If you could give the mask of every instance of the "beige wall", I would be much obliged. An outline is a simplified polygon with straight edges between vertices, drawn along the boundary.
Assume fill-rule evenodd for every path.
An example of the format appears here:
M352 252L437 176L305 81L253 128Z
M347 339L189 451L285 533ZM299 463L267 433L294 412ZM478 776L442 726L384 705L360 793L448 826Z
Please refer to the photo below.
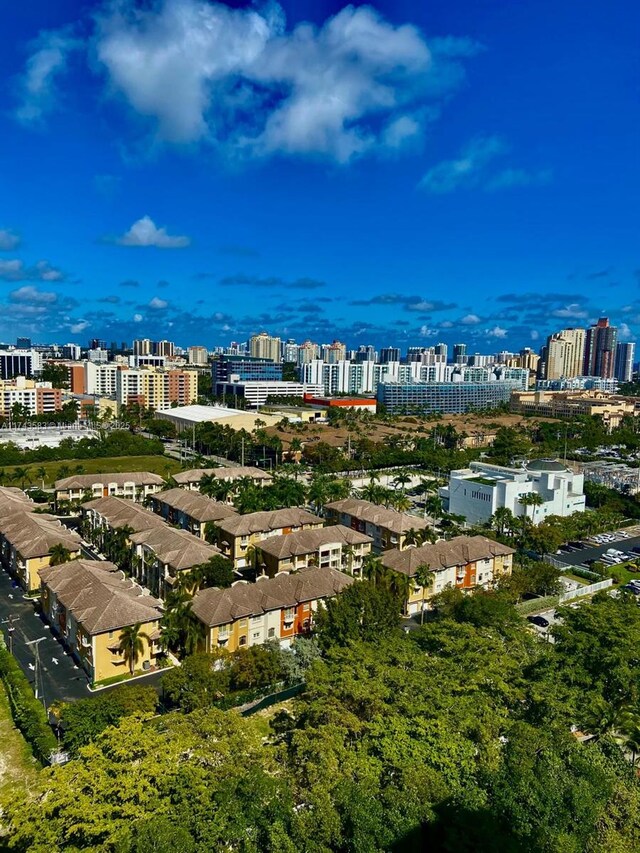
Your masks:
M93 635L91 644L94 669L94 681L98 682L111 677L129 673L129 667L121 653L111 651L108 647L118 643L123 629L115 629L114 631ZM142 638L144 649L136 664L136 672L142 671L144 661L149 661L151 665L155 664L156 656L158 649L157 644L150 644L146 639ZM151 636L158 630L159 620L143 623L141 627L141 632Z

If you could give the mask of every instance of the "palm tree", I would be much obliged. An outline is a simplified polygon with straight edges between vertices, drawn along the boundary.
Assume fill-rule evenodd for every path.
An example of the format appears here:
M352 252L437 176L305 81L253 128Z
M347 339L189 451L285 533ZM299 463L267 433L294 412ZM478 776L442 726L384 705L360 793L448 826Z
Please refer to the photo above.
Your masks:
M530 505L532 507L531 522L534 523L536 506L537 507L541 506L544 502L541 496L536 493L528 493L518 496L518 503L525 508L525 516L528 517L527 513L527 509Z
M397 474L393 480L393 484L396 488L402 487L402 494L404 495L406 489L406 485L411 482L412 477L407 471L402 471Z
M440 498L434 495L426 500L425 508L428 514L435 522L442 517L443 510L442 506L442 502Z
M386 568L379 557L369 552L365 557L362 565L363 575L375 585L377 585L384 577L386 573Z
M422 544L422 531L417 530L412 526L406 533L404 539L404 544L407 546L417 546Z
M72 559L70 550L65 547L60 543L57 543L49 549L50 563L52 565L60 565L68 562Z
M12 478L20 482L22 490L24 487L25 481L29 475L29 469L22 467L16 467L13 472Z
M144 640L150 643L150 638L146 633L141 630L141 623L136 623L133 625L124 627L120 633L118 649L122 654L125 661L129 666L131 676L135 671L135 666L139 658L144 652Z
M389 589L402 603L402 609L406 614L408 599L412 586L411 579L405 574L395 571L391 571L385 574L385 579Z
M493 529L500 535L504 535L507 529L510 529L513 521L513 514L508 507L498 507L490 520L490 523Z
M342 567L346 568L348 575L353 575L353 563L355 552L354 548L351 544L347 544L342 547Z
M429 563L419 565L414 576L417 584L422 589L421 600L421 626L424 620L425 600L425 591L431 588L435 577L435 573L431 568Z
M399 512L407 512L411 508L412 504L409 498L408 498L403 493L399 495L394 495L389 502L393 504L394 508Z
M42 484L43 491L45 487L45 480L47 476L47 470L41 465L36 471L36 476L41 480Z

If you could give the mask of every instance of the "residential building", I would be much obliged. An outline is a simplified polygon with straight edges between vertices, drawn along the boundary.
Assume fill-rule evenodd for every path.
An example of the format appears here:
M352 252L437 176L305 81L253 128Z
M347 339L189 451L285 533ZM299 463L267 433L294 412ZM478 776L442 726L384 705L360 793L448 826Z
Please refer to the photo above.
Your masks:
M62 347L62 355L64 359L72 361L76 361L80 360L82 352L81 348L79 345L72 343L68 343Z
M280 337L270 336L265 330L257 335L253 335L249 340L249 348L251 357L268 359L275 362L280 362L281 358L281 341Z
M109 359L109 351L105 348L93 348L87 351L87 358L89 362L97 364L104 364L108 363Z
M155 595L164 600L177 581L180 574L206 563L213 557L220 554L221 550L184 530L178 530L164 523L161 525L131 533L128 538L134 549L135 558L132 562L132 574L138 582L148 588Z
M297 362L298 366L302 366L303 364L307 364L319 358L319 346L311 341L307 340L300 345L298 349L298 355Z
M225 482L248 479L258 486L268 485L272 480L272 476L267 472L259 468L244 466L233 466L208 469L191 469L179 472L173 475L173 479L181 488L199 491L200 487L200 481L203 476L210 476Z
M274 380L276 381L244 381L225 383L216 383L215 390L217 395L226 395L244 399L247 406L256 409L264 406L269 398L282 397L296 397L303 398L305 394L322 394L325 386L318 384L312 384L290 381Z
M133 355L151 355L153 352L153 342L149 339L137 339L133 341Z
M463 343L459 343L454 345L453 350L453 360L454 364L462 365L467 363L468 356L467 355L467 345Z
M0 380L12 379L19 376L30 378L42 371L42 354L34 349L14 349L0 352Z
M276 640L286 649L297 636L307 635L312 628L314 616L319 603L338 594L353 583L353 579L342 572L329 568L313 567L271 578L261 577L254 583L239 581L227 589L204 588L193 597L192 612L207 628L206 651L211 652L223 647L230 652Z
M613 378L605 378L589 376L580 376L569 379L549 380L538 380L535 386L537 390L566 391L591 390L605 392L615 394L618 390L619 384L617 379Z
M67 381L69 392L76 394L86 394L86 381L85 377L86 371L85 365L90 362L81 363L83 362L66 361L62 363L66 369L68 378Z
M46 568L42 572L41 601L43 614L94 683L129 672L129 665L120 645L123 628L140 625L139 635L142 646L134 665L135 670L152 670L161 651L160 636L161 602L147 594L112 563L83 560Z
M458 536L448 541L442 540L435 543L401 551L395 550L384 552L382 562L387 568L400 573L414 580L403 610L408 615L419 613L430 598L448 588L460 589L465 592L480 588L490 588L500 577L511 574L514 549L482 536ZM416 583L415 578L420 568L426 568L433 573L431 583L425 588Z
M370 553L373 541L372 537L342 525L334 525L323 528L302 530L285 535L272 537L260 542L260 554L264 571L272 578L280 572L290 572L311 566L339 570L356 577L362 576L362 566L364 558Z
M440 489L440 495L444 500L450 513L464 517L469 524L486 524L498 508L508 508L514 516L528 516L535 525L550 515L565 517L585 510L584 475L574 473L559 461L542 459L529 462L525 468L519 469L487 464L483 462L471 462L468 468L451 471L448 486ZM529 495L537 495L542 501L540 505L525 505Z
M212 385L214 390L219 383L226 383L244 381L277 381L282 380L282 364L267 358L261 358L244 355L234 355L224 354L212 362Z
M170 524L177 525L198 537L205 540L206 524L215 523L222 519L236 514L236 510L227 504L215 501L198 492L179 488L174 488L159 492L151 496L150 501L152 509Z
M430 527L428 523L422 518L382 507L368 501L354 498L349 498L326 504L324 514L328 524L339 524L364 534L373 540L373 551L377 554L392 548L401 550L406 547L406 535L410 530L417 531Z
M622 383L631 382L633 377L633 373L635 350L635 343L631 342L624 343L620 342L616 347L615 372L615 378Z
M391 362L400 362L400 349L397 347L384 347L380 349L379 358L379 363L384 364ZM368 359L371 360L376 360L374 359Z
M80 535L63 526L53 515L35 513L30 506L26 511L22 509L9 515L0 515L0 558L5 568L16 577L27 592L32 592L40 588L40 571L50 565L52 558L50 552L55 546L61 546L69 551L72 558L80 555Z
M83 362L85 378L84 376L84 393L101 397L111 397L115 398L117 389L117 378L119 373L123 370L129 369L127 367L116 363L100 364L96 364L90 361Z
M198 395L198 373L194 370L139 368L119 371L116 375L116 396L119 406L137 403L144 407L159 410L169 409L172 403L188 405L196 400Z
M577 416L600 417L610 433L619 426L625 417L634 417L640 413L632 399L613 395L603 391L555 391L538 390L534 391L514 391L511 398L511 410L528 415L569 418Z
M516 379L481 382L415 382L407 383L384 381L377 386L377 401L390 413L419 413L440 412L446 414L464 413L472 409L480 409L493 408L499 405L509 403L512 392L523 385Z
M575 377L582 374L585 356L586 333L584 329L569 328L550 336L547 340L545 368L545 378L550 380Z
M51 383L40 383L22 376L18 376L11 380L0 380L0 414L4 417L11 417L14 406L18 405L30 415L52 414L62 409L63 401L63 392L58 388L52 388Z
M63 501L75 501L93 498L111 496L126 498L134 501L141 502L151 495L161 490L165 484L161 476L148 472L131 472L129 473L87 474L78 474L63 478L55 482L55 497L56 503Z
M0 518L6 517L18 512L32 512L39 507L23 490L13 487L4 487L0 486Z
M126 528L133 533L167 526L162 518L130 500L112 496L98 498L84 503L81 508L82 515L87 524L89 531L89 537L102 551L104 544L103 536L107 532Z
M608 318L600 318L597 323L588 329L586 335L584 364L583 373L587 376L596 376L604 378L614 378L617 338L617 328L610 326Z
M243 515L236 515L221 519L216 525L218 533L217 543L223 554L233 560L235 568L240 569L250 566L257 556L255 549L263 540L276 536L287 535L299 530L320 528L324 526L324 520L296 506L277 510L256 512Z
M188 348L188 363L199 366L207 366L209 359L209 354L207 348L202 346L192 346Z
M329 364L335 364L346 360L346 345L340 341L334 340L332 344L328 345L328 344L323 345L321 349L322 356L322 360Z

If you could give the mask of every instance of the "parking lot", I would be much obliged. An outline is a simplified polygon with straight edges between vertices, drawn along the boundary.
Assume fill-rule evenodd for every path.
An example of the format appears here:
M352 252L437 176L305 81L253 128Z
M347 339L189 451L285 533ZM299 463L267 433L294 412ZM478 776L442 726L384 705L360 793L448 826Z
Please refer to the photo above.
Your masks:
M602 534L610 537L609 541L597 542L595 536L584 540L582 545L570 543L566 548L553 555L554 563L561 564L569 569L575 567L589 568L591 561L601 561L606 552L610 550L620 551L631 559L640 558L640 550L635 553L634 548L640 549L640 527L636 526L619 531L613 531L609 534Z

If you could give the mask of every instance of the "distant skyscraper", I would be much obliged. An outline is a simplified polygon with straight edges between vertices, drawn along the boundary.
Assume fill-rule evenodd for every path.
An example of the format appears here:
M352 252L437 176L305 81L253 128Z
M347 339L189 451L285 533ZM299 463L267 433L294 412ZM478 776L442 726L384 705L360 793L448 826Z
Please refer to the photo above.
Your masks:
M375 362L377 359L377 354L375 348L371 345L360 345L358 350L355 354L355 361L359 363L371 361Z
M107 345L105 340L95 338L90 340L90 344L89 345L90 349L94 350L99 349L107 349Z
M547 340L545 362L546 366L545 379L551 379L570 378L582 375L584 371L586 334L584 329L569 328L550 336Z
M616 347L615 372L615 378L621 382L631 382L633 375L633 367L635 352L635 343L618 343Z
M207 365L208 361L208 351L206 347L200 346L192 346L188 348L188 360L189 364L200 365Z
M386 347L380 349L379 360L381 364L387 364L391 362L400 362L400 349L396 347Z
M600 318L596 324L588 329L586 336L583 374L589 376L597 376L603 378L614 378L617 337L617 328L610 326L608 318Z
M448 354L448 348L447 344L443 343L437 343L435 346L435 354L438 356L443 356L446 363Z
M332 344L322 346L322 358L326 363L335 364L346 359L346 345L340 341L334 340Z
M298 352L299 348L298 345L294 339L288 339L282 346L282 350L283 360L288 363L297 364L298 358Z
M281 358L281 339L278 337L272 337L265 331L251 337L249 341L249 345L250 355L255 358L264 358L269 359L275 362L280 362Z
M463 343L459 343L454 345L453 350L453 364L465 364L467 361L467 345Z
M153 350L153 342L149 339L137 339L133 341L133 355L151 355Z
M19 349L30 349L32 345L31 338L25 337L18 337L16 343L16 347Z

